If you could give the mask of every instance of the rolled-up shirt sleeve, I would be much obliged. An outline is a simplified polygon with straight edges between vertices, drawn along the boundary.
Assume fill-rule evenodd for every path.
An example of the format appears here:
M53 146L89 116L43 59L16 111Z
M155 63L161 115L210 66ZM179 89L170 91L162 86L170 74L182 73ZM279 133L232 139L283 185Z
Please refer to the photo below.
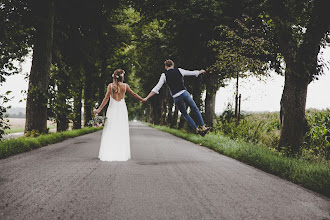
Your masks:
M166 82L166 78L164 73L162 73L158 83L157 82L156 86L151 90L157 94L159 94L159 91L165 82Z
M178 69L182 75L183 76L194 76L198 77L199 75L199 70L195 70L191 71L182 69L183 68L178 68Z

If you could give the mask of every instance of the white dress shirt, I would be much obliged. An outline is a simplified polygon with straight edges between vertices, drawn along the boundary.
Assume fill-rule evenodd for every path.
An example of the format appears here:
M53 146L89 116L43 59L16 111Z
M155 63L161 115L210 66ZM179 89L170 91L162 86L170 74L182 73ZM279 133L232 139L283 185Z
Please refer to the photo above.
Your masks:
M165 73L162 73L158 83L156 85L152 90L154 92L158 94L159 94L159 91L163 85L166 81L166 78ZM198 77L199 73L199 70L196 70L192 71L186 70L179 68L178 69L180 73L181 73L183 77L186 76L194 76ZM186 90L182 90L171 96L174 98L179 96Z

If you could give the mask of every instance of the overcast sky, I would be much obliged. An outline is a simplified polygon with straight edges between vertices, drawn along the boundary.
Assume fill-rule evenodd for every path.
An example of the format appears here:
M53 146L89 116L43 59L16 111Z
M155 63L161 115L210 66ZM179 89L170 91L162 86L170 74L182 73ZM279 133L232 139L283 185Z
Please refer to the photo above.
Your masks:
M283 89L284 81L284 77L280 76L275 73L271 73L271 77L266 77L261 81L253 77L245 79L240 79L239 88L239 92L242 96L241 111L279 111L280 107L280 101ZM308 88L308 92L306 108L316 108L321 109L330 108L330 98L328 98L330 93L330 70L326 68L325 74L319 77L319 79L311 83ZM22 70L21 74L7 77L7 80L0 89L0 93L4 93L9 90L13 91L10 95L14 97L9 104L13 107L26 107L26 101L18 102L26 97L26 95L21 94L21 90L28 90L28 83L24 78L26 73L30 71L31 65L31 56L22 65ZM216 102L216 112L220 113L224 111L228 103L234 104L234 96L236 79L232 79L234 80L228 81L228 85L224 88L220 88L217 93ZM330 47L328 47L323 53L324 60L330 62Z
M272 72L270 77L264 77L262 81L258 80L256 77L252 77L245 79L240 79L239 88L239 92L242 96L241 110L246 111L280 111L280 101L283 90L284 82L284 77ZM312 108L323 109L330 108L330 69L325 69L325 74L320 76L318 81L316 80L309 84L307 95L306 108ZM234 94L236 87L236 79L229 81L229 85L224 88L220 88L217 93L216 102L216 112L221 113L226 107L229 102L234 106ZM322 49L320 54L326 62L330 63L330 46L325 49ZM330 68L329 63L328 66Z

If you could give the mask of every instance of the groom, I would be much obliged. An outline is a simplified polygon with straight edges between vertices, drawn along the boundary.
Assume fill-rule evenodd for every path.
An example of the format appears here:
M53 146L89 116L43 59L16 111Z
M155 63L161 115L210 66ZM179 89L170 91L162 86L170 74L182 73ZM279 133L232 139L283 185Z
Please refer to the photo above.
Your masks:
M203 70L188 71L180 68L174 68L174 62L169 59L164 62L165 66L166 72L161 74L159 81L149 94L142 102L145 102L151 97L156 94L159 94L160 89L165 82L168 85L170 93L174 100L175 105L177 106L185 120L188 122L189 126L195 130L196 134L200 134L201 136L205 136L211 129L211 127L205 127L205 125L200 112L195 103L186 89L184 85L184 81L183 76L194 76L198 77L200 73L203 74L207 71ZM199 129L196 124L193 120L188 114L186 110L185 103L188 105L197 117L197 121L198 125L202 127L202 130Z

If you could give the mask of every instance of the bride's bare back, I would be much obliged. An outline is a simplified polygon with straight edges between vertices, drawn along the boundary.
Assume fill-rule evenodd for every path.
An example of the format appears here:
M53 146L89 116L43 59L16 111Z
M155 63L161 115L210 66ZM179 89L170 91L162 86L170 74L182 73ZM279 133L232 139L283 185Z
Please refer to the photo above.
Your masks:
M111 91L112 95L111 93L112 98L116 100L117 101L121 101L125 96L126 91L127 87L127 84L123 83L118 83L118 85L111 83L112 90Z
M113 82L115 83L110 83L108 86L106 94L99 108L94 110L93 109L94 114L98 114L103 108L108 101L110 97L117 101L121 101L125 96L126 91L135 98L141 101L142 103L145 100L131 90L129 85L125 83L123 83L124 75L125 72L121 69L118 69L114 72L113 77Z

